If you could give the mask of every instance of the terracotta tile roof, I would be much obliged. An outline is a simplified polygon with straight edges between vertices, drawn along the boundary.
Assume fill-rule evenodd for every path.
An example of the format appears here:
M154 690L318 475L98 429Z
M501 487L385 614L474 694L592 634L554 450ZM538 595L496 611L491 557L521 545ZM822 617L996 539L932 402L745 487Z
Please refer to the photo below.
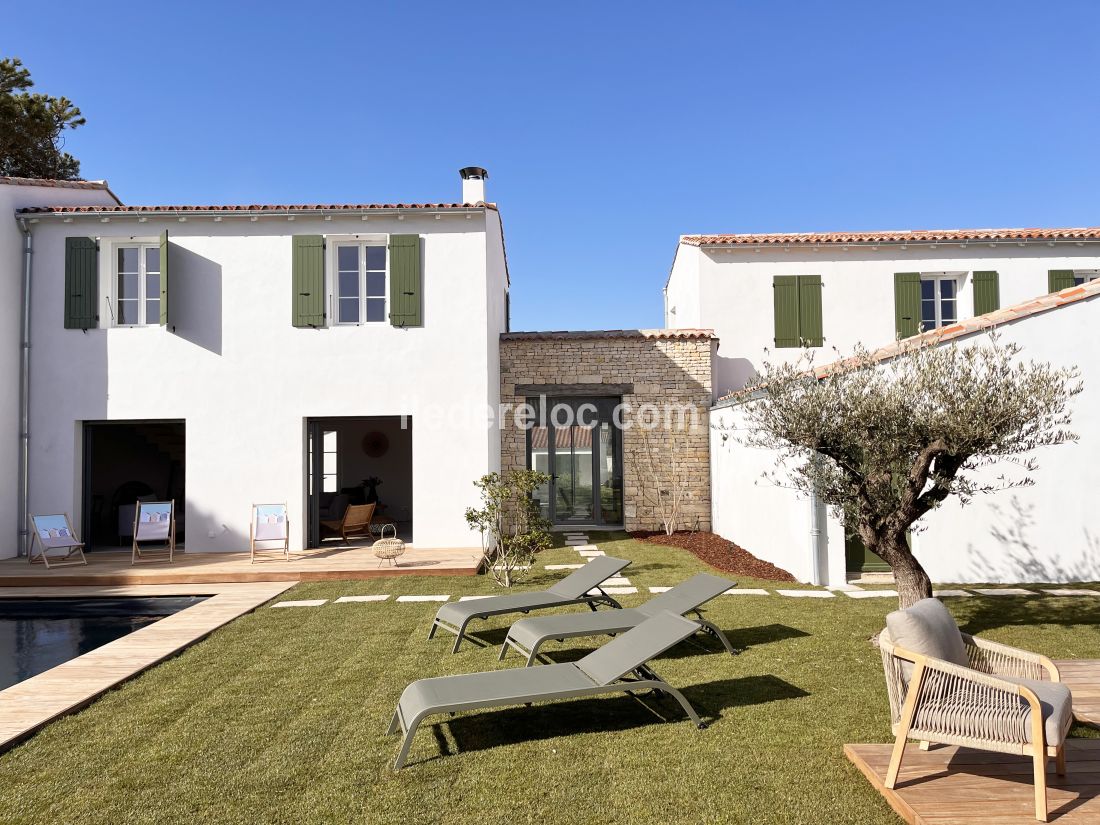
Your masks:
M90 190L100 190L105 191L121 205L120 199L110 190L106 180L63 180L0 176L0 185L11 185Z
M540 331L503 333L499 338L503 341L536 340L579 340L640 338L658 340L679 340L712 339L716 337L712 329L636 329L573 331Z
M433 210L485 208L496 209L496 204L480 202L476 204L446 203L343 204L291 204L281 205L263 204L241 205L208 205L204 206L186 205L118 206L69 206L33 207L19 210L23 213L46 214L80 214L99 215L122 214L224 214L229 213L260 214L276 214L310 212L360 212L376 210Z
M963 242L1018 241L1057 241L1100 240L1100 227L1082 227L1078 228L1023 228L989 229L914 230L869 232L789 233L690 235L681 237L681 243L693 246L716 246L818 244L822 245Z
M872 352L871 357L874 362L887 361L915 348L933 346L1046 312L1058 309L1100 296L1100 278L1085 284L1068 288L962 321L953 325L936 329L890 343ZM815 377L822 378L849 361L841 360L813 368ZM743 388L723 396L721 400L731 399L748 393Z

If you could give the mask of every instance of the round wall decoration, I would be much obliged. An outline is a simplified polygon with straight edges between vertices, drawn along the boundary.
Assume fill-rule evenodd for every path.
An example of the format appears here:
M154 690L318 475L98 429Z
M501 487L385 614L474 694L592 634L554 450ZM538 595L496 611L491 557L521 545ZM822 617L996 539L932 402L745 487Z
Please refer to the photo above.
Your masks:
M374 458L379 458L386 454L389 448L389 441L386 435L378 431L374 431L365 435L362 442L362 448L364 453L368 456Z

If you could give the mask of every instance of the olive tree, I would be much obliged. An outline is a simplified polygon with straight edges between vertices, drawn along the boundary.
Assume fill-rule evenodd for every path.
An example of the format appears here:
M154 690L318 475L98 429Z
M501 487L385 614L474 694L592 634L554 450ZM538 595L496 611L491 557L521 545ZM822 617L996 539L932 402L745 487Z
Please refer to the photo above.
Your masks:
M533 496L536 490L549 482L550 476L537 471L512 469L505 474L489 473L474 482L481 496L481 508L467 508L464 515L469 526L480 531L489 572L497 583L509 588L531 571L536 553L552 546L548 521L542 516L540 506Z
M1003 343L992 332L986 341L937 345L926 338L900 344L897 355L885 360L861 348L836 363L815 371L809 354L794 363L766 363L748 391L741 442L780 453L783 478L773 477L805 493L815 492L865 545L892 568L902 608L932 594L930 578L908 545L907 532L921 529L918 520L952 496L965 505L976 495L1032 485L1037 449L1078 440L1068 428L1071 418L1067 401L1082 390L1077 370L1021 360L1017 344Z

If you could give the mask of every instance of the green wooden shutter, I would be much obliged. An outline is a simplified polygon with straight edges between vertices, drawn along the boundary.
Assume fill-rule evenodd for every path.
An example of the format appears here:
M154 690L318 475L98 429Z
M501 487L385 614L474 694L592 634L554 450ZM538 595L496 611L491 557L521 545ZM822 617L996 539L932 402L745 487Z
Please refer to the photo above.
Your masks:
M87 330L98 326L98 285L97 244L95 239L86 237L67 237L65 245L65 286L66 292L64 314L64 328Z
M324 326L326 318L325 306L324 257L324 238L320 235L297 235L292 237L292 322L294 327L313 328Z
M976 316L996 311L1000 308L999 291L999 274L995 271L974 271L973 276L974 298L974 312Z
M919 272L915 273L895 273L895 316L896 332L899 338L905 338L918 334L921 320L921 277Z
M160 273L159 324L166 327L168 320L168 250L169 246L167 229L160 235L159 259Z
M776 348L798 347L800 343L799 324L798 276L774 276L773 281L774 324L775 328L774 344Z
M1048 273L1048 292L1053 293L1074 286L1074 277L1073 270L1050 270Z
M390 257L390 319L392 325L404 327L422 325L422 271L419 235L391 235L389 249Z
M804 275L798 277L799 319L799 332L802 346L819 347L823 345L822 301L822 290L821 275Z

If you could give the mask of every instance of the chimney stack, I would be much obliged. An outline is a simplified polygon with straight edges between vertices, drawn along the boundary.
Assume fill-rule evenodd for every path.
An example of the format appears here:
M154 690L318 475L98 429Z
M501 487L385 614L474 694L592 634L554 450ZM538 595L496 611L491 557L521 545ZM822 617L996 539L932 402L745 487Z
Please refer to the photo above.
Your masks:
M462 179L462 202L471 205L486 201L485 182L488 178L488 173L484 168L476 167L464 167L458 171Z

